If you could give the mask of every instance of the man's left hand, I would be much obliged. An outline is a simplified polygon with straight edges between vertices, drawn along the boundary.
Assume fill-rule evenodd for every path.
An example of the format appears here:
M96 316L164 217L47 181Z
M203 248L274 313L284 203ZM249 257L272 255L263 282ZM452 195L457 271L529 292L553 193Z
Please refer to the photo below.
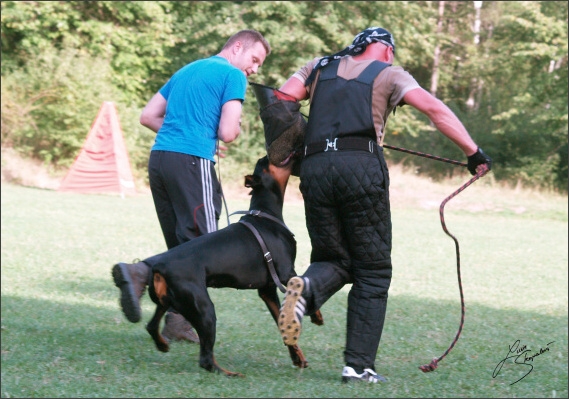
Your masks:
M223 145L219 144L218 145L216 149L216 155L220 157L221 158L225 158L226 156L227 155L223 152L221 151L227 151L228 149L229 148Z
M467 157L468 160L467 167L471 174L474 175L477 173L477 169L479 165L486 164L489 170L491 170L492 164L492 159L484 153L480 147L477 150L477 152Z

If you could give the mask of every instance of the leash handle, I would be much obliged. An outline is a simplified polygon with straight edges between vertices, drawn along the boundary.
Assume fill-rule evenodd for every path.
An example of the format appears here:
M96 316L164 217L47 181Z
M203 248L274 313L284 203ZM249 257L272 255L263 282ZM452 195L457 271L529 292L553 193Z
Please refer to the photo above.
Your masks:
M486 164L481 164L478 168L476 175L475 175L458 189L442 201L439 210L440 218L442 227L445 233L452 238L455 244L455 248L457 261L457 274L461 303L461 318L458 331L454 339L444 354L437 358L435 358L428 364L419 366L419 369L424 372L429 372L434 370L438 367L438 363L446 357L453 348L458 340L464 325L465 315L465 305L463 289L461 280L460 263L460 256L459 243L455 236L450 233L447 228L444 219L444 207L448 201L449 201L477 180L486 174L489 170Z

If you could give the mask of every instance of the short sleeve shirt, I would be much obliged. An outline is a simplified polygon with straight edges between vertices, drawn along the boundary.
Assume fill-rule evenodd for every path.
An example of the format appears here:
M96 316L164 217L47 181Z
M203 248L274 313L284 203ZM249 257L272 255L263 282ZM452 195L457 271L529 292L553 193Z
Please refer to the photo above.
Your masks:
M374 81L372 100L372 113L377 137L377 141L379 145L383 144L385 126L389 115L394 110L397 105L402 105L403 98L407 92L420 87L416 80L409 73L399 66L391 66L383 70ZM353 79L360 75L373 60L367 60L357 61L351 56L341 57L338 69L338 76L348 80ZM298 71L293 76L303 82L308 78L314 66L320 59L317 57L307 63ZM319 74L308 88L310 95L310 99L313 96Z
M158 132L152 150L162 150L182 153L201 157L215 162L214 157L216 149L217 135L223 105L230 100L244 101L247 82L245 74L239 69L229 63L227 59L217 56L195 61L178 70L158 92L167 100L166 112L163 125Z

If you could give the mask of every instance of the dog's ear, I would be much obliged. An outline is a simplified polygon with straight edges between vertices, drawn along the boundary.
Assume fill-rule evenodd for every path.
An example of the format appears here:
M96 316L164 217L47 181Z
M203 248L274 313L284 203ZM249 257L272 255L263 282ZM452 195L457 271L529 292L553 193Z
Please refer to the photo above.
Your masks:
M259 187L257 186L262 185L262 180L260 176L256 175L249 175L245 176L245 184L244 182L245 187L252 188Z

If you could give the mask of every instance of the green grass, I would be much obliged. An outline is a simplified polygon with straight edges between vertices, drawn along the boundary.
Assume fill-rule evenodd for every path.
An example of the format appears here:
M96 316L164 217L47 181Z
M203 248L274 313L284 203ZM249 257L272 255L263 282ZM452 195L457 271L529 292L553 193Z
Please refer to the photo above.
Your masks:
M306 321L300 344L311 366L304 370L294 369L266 307L253 290L210 289L217 313L218 324L215 354L220 366L246 374L245 378L227 378L198 368L199 346L174 342L169 353L158 352L143 326L153 313L153 304L146 295L143 299L143 323L131 324L123 317L118 304L119 292L111 280L111 266L117 262L143 258L166 250L149 194L124 198L100 195L77 195L2 184L1 299L2 397L568 397L567 274L568 260L567 197L495 189L477 183L446 205L446 226L459 239L467 321L457 345L433 373L422 373L417 367L444 353L455 336L460 320L460 301L456 276L455 243L441 229L437 204L458 185L453 182L448 187L434 186L441 194L434 207L406 204L393 196L393 255L394 273L386 322L376 363L379 372L389 378L388 384L375 385L361 384L345 385L340 382L345 334L345 312L348 286L322 306L325 323L321 328ZM295 232L298 244L297 271L302 274L308 263L310 249L301 202L286 202L285 222ZM495 379L492 372L517 339L534 352L551 342L549 351L534 359L532 372L516 384L509 385L528 372L525 366L508 361ZM229 212L248 209L247 199L229 200Z

